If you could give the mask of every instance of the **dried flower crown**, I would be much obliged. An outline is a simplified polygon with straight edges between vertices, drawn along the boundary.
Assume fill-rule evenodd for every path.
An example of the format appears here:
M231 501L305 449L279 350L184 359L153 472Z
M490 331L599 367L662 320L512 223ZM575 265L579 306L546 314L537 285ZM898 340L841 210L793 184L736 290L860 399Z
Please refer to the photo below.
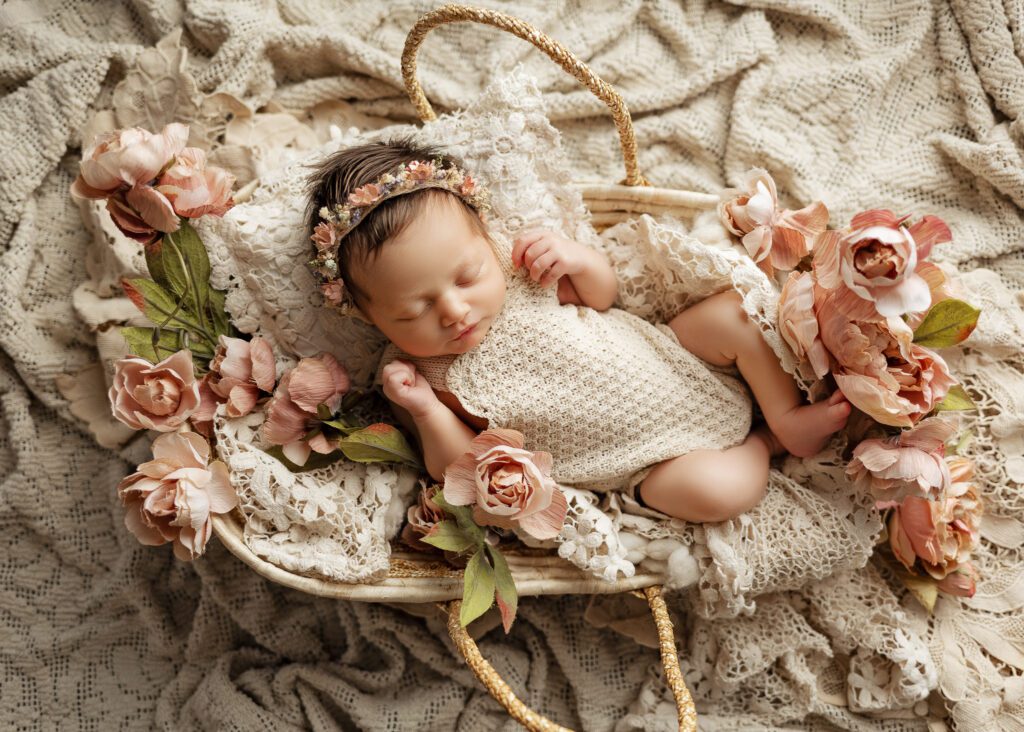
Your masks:
M341 278L338 262L338 251L341 240L375 208L388 199L427 188L439 188L457 195L480 213L489 210L489 192L478 184L470 175L453 165L443 166L441 157L429 161L413 160L382 176L375 182L355 189L347 196L347 201L332 208L324 207L319 210L321 221L315 228L311 238L318 253L308 263L320 282L320 290L329 304L345 314L359 313Z

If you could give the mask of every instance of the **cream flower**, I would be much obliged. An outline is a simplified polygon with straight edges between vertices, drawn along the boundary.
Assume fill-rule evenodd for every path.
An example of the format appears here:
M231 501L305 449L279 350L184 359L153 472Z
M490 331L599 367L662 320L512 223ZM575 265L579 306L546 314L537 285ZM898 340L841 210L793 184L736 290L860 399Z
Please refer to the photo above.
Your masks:
M791 270L811 251L818 235L825 231L828 223L828 211L820 200L798 211L778 210L778 199L774 180L764 169L754 168L747 172L742 188L723 190L717 211L724 225L734 234L741 237L742 244L757 265L770 276L777 270Z
M550 475L552 464L551 454L544 452L533 452L523 449L523 435L515 430L495 429L484 431L473 439L467 452L446 468L444 478L444 497L451 505L474 505L474 520L481 525L493 525L506 528L519 527L537 539L551 539L558 535L564 523L567 507L565 496Z
M221 461L208 462L210 445L194 432L163 434L155 440L152 447L154 459L139 466L138 471L124 478L118 486L118 493L126 508L125 525L144 545L160 545L172 541L175 555L180 559L188 561L202 554L212 532L211 515L229 511L237 505L238 498L230 483L228 467Z
M301 466L307 461L311 450L323 454L330 454L336 447L320 432L310 438L305 437L319 422L317 406L324 403L333 414L339 408L342 397L350 388L350 380L346 371L331 354L324 353L317 356L301 359L297 366L285 373L266 407L266 419L262 427L263 436L272 444L281 445L285 456L292 462Z
M908 216L898 217L890 210L870 210L855 215L846 233L831 231L822 236L817 246L814 267L819 284L826 289L844 286L863 302L845 301L851 307L846 314L855 319L870 319L875 312L883 318L924 311L932 305L929 284L918 272L919 265L930 252L934 245L951 241L950 231L943 221L933 216L927 216L908 228L903 225Z
M927 500L938 500L945 497L952 483L952 478L944 456L945 442L958 430L955 419L940 416L923 420L914 428L902 431L894 437L883 439L867 439L858 444L846 469L858 489L873 496L878 508L894 507L910 495Z
M188 349L182 349L155 365L140 357L134 356L116 361L113 383L108 392L108 397L111 403L113 416L134 429L152 429L164 432L174 431L186 421L200 403L199 384L195 378L191 353Z
M219 167L206 167L206 154L201 149L189 147L182 150L176 157L173 163L160 178L155 189L169 201L178 217L196 218L208 214L221 216L234 205L232 190L235 180L234 176Z

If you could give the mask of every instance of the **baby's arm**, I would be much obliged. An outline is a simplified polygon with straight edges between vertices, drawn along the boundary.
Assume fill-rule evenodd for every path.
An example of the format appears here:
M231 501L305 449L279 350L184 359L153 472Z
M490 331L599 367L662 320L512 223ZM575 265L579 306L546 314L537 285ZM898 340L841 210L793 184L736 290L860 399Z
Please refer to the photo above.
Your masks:
M540 230L521 235L516 241L512 251L512 263L515 268L523 266L529 270L530 277L544 286L560 281L564 277L568 277L578 300L570 296L569 288L559 287L559 300L563 305L567 302L576 302L598 310L606 310L613 304L617 296L617 279L614 271L604 254L550 231Z
M436 480L442 481L445 468L466 452L476 433L449 408L440 401L422 375L417 372L413 364L400 360L395 360L385 366L382 372L383 390L400 422L415 434L420 443L428 473Z

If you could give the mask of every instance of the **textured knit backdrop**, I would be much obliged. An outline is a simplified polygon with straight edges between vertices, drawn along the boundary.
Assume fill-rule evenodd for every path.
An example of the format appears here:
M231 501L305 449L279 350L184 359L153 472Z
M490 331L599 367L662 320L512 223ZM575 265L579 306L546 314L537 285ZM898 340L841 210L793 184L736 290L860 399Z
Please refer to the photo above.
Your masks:
M295 112L306 126L289 125L284 114L236 135L239 171L251 160L253 175L273 165L269 134L308 148L329 118L370 126L413 118L400 81L399 58L406 31L433 2L218 0L123 2L16 0L0 6L0 238L0 677L0 726L4 729L495 729L515 726L452 656L441 618L429 608L398 608L321 600L268 583L212 542L205 558L192 564L177 562L168 548L142 548L126 530L114 487L140 458L101 447L64 394L102 396L97 347L107 328L78 320L71 293L105 264L86 257L90 235L67 192L77 171L83 128L96 112L119 104L114 91L146 50L179 30L197 95L224 93L265 112ZM824 198L838 224L865 207L936 214L949 221L956 241L933 255L968 272L987 308L972 352L955 366L984 404L974 432L991 514L979 561L984 580L970 603L940 601L935 619L925 619L906 597L902 607L931 658L901 660L928 669L959 729L1024 729L1024 574L1021 569L1024 460L1024 375L1021 365L1024 208L1024 4L1016 0L825 2L819 0L534 2L485 5L514 13L561 41L622 92L634 115L643 172L658 185L717 193L754 164L770 169L791 203ZM926 729L927 701L872 721L842 670L862 649L836 641L857 624L869 636L871 617L836 618L835 610L868 598L864 572L758 598L756 615L712 622L679 608L680 640L706 728ZM657 653L614 631L637 612L626 600L524 599L513 635L486 634L480 648L525 701L565 724L588 729L672 729L675 717L656 677ZM521 62L537 78L579 179L620 180L618 142L602 104L530 45L487 27L460 25L433 32L420 53L420 76L431 100L444 110L468 105L492 76ZM886 687L885 669L863 685ZM936 692L931 712L943 711Z

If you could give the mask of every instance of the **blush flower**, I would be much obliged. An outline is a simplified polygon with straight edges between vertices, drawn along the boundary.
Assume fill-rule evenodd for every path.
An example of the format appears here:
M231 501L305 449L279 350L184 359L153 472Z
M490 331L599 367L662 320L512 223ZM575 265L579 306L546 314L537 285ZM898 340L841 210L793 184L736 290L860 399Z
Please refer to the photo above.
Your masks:
M550 453L525 451L523 435L515 430L495 429L484 431L472 440L468 451L446 468L444 478L444 497L451 505L473 505L474 519L479 525L493 525L505 528L519 527L537 539L550 539L559 535L565 520L567 505L564 495L550 475L552 460Z
M868 319L875 313L883 318L924 311L932 305L929 284L919 272L919 267L934 245L951 241L951 234L947 225L936 216L927 216L909 227L903 226L908 216L898 217L890 210L871 210L856 214L847 232L829 231L818 242L814 265L819 284L828 289L843 286L862 301L846 301L851 307L847 314L856 319Z
M444 512L429 496L437 489L432 485L423 489L419 492L417 502L409 507L407 514L407 523L401 534L401 539L409 546L419 551L440 551L435 547L420 540L437 524L446 519Z
M350 388L350 380L346 371L331 354L325 353L316 356L302 359L295 368L285 373L266 407L266 419L262 427L263 437L272 444L281 445L285 456L296 465L305 465L311 450L323 454L330 454L335 448L320 431L307 439L307 434L319 424L317 406L324 403L333 414L339 407L343 396Z
M318 252L328 252L332 251L337 241L337 233L335 228L330 222L321 222L315 228L311 240L313 241Z
M139 466L138 471L124 478L118 486L118 493L126 509L125 524L142 544L156 546L172 541L175 556L187 561L201 555L212 532L211 515L229 511L238 504L238 498L230 483L228 467L221 461L208 462L210 448L206 440L192 432L162 434L155 440L152 447L154 459Z
M79 174L71 188L72 196L85 199L104 199L119 190L148 185L155 179L166 164L185 147L188 137L188 126L178 123L170 123L158 135L137 127L110 132L100 135L84 151Z
M154 189L170 202L176 215L188 218L195 218L208 214L223 216L234 204L232 197L232 190L235 180L234 176L219 167L206 167L206 153L200 149L189 147L182 150L177 155L172 165L166 170L157 183Z
M348 195L348 202L354 206L369 206L380 198L381 194L381 190L379 186L375 184L368 184L361 187L357 188Z
M270 393L274 390L276 371L274 355L270 343L257 335L249 341L220 334L218 346L210 363L209 371L200 382L201 403L192 416L193 427L202 434L209 436L214 412L218 404L226 402L226 417L237 418L250 413L255 406L261 392Z
M776 186L771 176L764 169L754 168L747 172L743 188L723 190L718 207L719 216L726 228L741 238L742 244L757 265L771 277L776 270L791 270L811 251L818 236L825 231L828 223L828 209L819 201L797 211L779 210Z
M183 349L154 365L141 357L134 356L116 361L113 383L108 392L113 416L133 429L151 429L163 432L170 432L178 429L200 404L199 384L196 380L190 350Z
M802 363L809 363L814 375L820 379L830 372L831 357L820 336L818 320L816 311L827 295L825 291L815 285L813 275L808 272L801 273L791 272L783 287L779 300L778 327L783 338Z
M325 299L336 305L340 304L343 300L344 292L344 284L339 278L322 284L320 289Z
M878 508L894 507L909 496L929 501L941 500L946 496L953 481L950 470L944 457L945 443L958 429L955 420L940 416L923 420L914 428L902 431L894 437L883 439L867 439L858 444L846 469L857 488L874 496Z
M473 194L477 187L476 181L468 174L466 174L460 187L460 191L461 195L466 196Z
M416 181L421 181L430 179L435 174L435 168L433 163L428 161L412 161L407 166L408 175L409 179Z
M839 388L853 405L882 424L899 427L910 427L932 410L945 396L955 383L944 360L937 352L913 342L913 333L903 319L892 317L877 321L855 321L849 317L842 301L856 297L841 289L830 292L816 307L821 341L834 359L833 374Z

